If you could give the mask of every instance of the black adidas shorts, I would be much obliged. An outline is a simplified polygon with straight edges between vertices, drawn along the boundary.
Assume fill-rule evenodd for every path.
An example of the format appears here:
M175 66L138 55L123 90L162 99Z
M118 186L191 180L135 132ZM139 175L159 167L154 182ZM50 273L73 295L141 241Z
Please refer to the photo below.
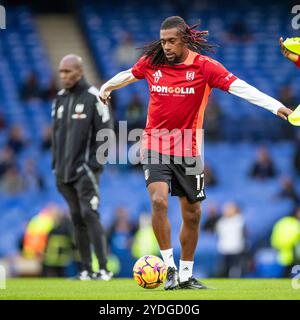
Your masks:
M200 157L193 157L186 158L163 155L153 151L148 150L143 153L142 163L147 187L154 182L165 182L169 185L169 189L172 196L186 197L190 203L194 203L198 201L203 201L206 197L204 187L204 179L203 166Z

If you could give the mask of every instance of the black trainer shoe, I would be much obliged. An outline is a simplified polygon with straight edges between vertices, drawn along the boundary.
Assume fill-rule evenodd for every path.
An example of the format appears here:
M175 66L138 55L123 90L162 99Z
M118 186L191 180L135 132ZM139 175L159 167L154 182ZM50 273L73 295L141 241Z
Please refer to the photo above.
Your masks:
M208 289L207 287L195 278L194 277L190 277L188 280L188 281L183 282L179 282L179 285L180 289Z
M179 289L178 272L174 267L168 267L167 272L166 281L164 289L166 290L170 290Z

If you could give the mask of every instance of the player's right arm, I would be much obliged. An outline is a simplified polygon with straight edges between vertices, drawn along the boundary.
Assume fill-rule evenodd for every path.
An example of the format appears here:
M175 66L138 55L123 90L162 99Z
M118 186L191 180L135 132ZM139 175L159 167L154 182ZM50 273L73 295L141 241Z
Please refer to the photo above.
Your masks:
M147 60L145 57L141 57L137 62L132 68L125 71L119 73L105 83L104 83L100 89L100 98L103 103L107 104L110 97L111 92L117 89L119 89L137 81L145 78L146 68L147 64Z
M282 54L288 59L296 64L296 66L300 68L300 56L287 50L283 44L283 39L284 38L280 37L279 42Z
M110 99L110 95L112 91L119 89L126 86L139 80L139 79L135 78L135 77L132 72L132 69L128 69L128 70L120 72L101 86L100 91L100 98L103 103L107 104L109 99Z

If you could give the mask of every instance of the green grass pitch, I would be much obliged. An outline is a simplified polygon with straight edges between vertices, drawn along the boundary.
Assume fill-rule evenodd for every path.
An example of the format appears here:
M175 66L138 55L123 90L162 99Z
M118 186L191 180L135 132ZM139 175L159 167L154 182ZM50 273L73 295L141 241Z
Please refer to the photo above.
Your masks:
M114 279L108 282L102 281L81 281L65 279L9 279L6 283L6 289L0 290L0 300L7 299L11 299L15 300L22 299L38 300L49 299L59 300L68 299L97 300L204 300L236 300L240 299L251 300L261 300L278 299L283 300L300 299L300 289L297 290L292 288L291 280L285 279L205 279L204 283L214 289L206 290L187 290L165 291L162 284L159 288L153 289L143 289L136 284L133 279Z

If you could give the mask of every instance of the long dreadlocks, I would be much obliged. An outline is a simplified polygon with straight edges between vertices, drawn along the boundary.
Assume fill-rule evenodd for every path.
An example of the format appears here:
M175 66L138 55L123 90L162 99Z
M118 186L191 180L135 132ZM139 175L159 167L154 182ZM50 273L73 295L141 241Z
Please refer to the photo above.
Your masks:
M178 16L172 16L165 19L162 23L160 29L162 30L174 28L177 28L180 33L182 37L183 41L187 43L187 47L191 50L202 54L204 52L213 51L216 46L208 43L205 37L208 36L208 31L199 31L195 29L201 24L199 23L192 26L188 26L184 20L184 19ZM141 48L143 50L143 54L146 58L150 58L149 62L153 65L161 65L167 63L167 61L159 39L148 44Z

